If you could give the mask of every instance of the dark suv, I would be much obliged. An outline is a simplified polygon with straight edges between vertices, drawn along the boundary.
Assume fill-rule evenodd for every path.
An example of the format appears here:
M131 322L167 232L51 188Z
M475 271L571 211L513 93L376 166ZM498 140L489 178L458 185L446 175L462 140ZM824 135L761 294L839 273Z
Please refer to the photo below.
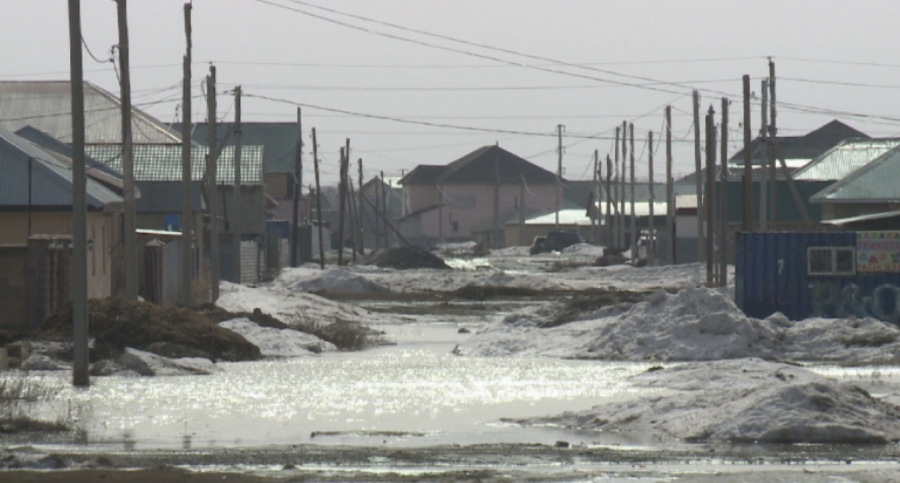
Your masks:
M530 251L532 255L543 252L560 251L572 245L583 243L587 243L587 240L578 233L574 231L562 230L553 230L548 233L546 237L541 236L535 237L532 245Z

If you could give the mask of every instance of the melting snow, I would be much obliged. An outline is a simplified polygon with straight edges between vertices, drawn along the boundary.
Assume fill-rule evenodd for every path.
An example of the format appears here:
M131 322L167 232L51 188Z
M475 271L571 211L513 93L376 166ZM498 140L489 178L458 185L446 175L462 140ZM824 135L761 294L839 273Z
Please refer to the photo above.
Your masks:
M240 318L222 322L220 326L233 331L239 334L258 347L263 355L267 357L291 357L306 356L326 351L333 351L337 348L332 344L313 335L290 329L278 329L260 326L246 318Z

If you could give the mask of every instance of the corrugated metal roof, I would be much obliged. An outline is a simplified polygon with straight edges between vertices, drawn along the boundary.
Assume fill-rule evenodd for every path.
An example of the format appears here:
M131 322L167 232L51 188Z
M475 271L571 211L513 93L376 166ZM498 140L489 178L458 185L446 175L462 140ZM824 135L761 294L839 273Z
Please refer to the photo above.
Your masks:
M888 212L869 214L839 219L827 220L821 222L822 224L840 226L859 222L900 217L900 211L890 211Z
M900 146L887 152L834 184L812 196L810 201L814 203L833 202L862 202L900 201L900 185L897 181L900 177Z
M795 173L793 177L797 180L825 181L840 180L892 149L900 145L900 138L886 138L882 139L856 139L844 141L838 145L814 159L806 166Z
M71 89L69 81L0 81L0 128L12 131L31 125L65 143L72 143L71 108ZM122 143L122 129L119 99L108 92L86 81L84 87L85 123L85 143L90 144ZM139 109L132 108L133 142L137 144L177 144L181 142L180 136L160 121L148 115Z
M134 145L134 173L135 181L181 181L182 176L181 153L181 145ZM263 146L242 146L241 169L241 177L242 185L262 185L264 181L263 158ZM118 171L122 170L121 147L117 145L94 145L86 147L86 154ZM221 185L232 185L234 177L234 146L226 146L222 150L218 163L217 182ZM195 145L191 149L192 167L192 181L200 181L204 177L208 147Z
M0 178L0 206L21 208L29 206L29 198L28 165L31 158L31 196L30 207L72 207L72 171L69 166L27 140L7 131L0 130L0 170L3 174ZM122 198L93 179L87 177L86 188L86 201L89 208L100 210L109 204L122 202Z
M295 122L242 122L242 145L260 145L264 146L265 173L294 173L296 157L296 145L299 132L299 125ZM209 124L204 123L193 123L192 135L193 140L201 145L208 145L208 138ZM219 122L217 126L218 140L222 139L232 123ZM174 123L171 128L180 133L181 123ZM311 159L310 155L304 155L304 162L311 166ZM227 145L234 145L235 135L229 137ZM308 138L303 140L309 145Z

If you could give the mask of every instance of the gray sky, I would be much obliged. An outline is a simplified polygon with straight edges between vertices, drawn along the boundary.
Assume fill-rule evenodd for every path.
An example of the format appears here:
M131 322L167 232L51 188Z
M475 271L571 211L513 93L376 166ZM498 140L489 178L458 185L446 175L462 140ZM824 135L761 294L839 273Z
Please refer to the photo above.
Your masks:
M304 131L317 127L325 180L333 181L337 174L337 150L350 136L354 158L363 157L367 176L380 169L391 175L420 164L445 164L480 146L496 143L548 169L555 170L556 124L566 125L565 178L590 178L590 156L596 148L602 156L612 151L612 129L624 119L635 121L636 152L644 154L637 176L647 176L645 134L662 128L664 104L672 104L676 173L693 170L690 88L702 88L702 112L712 103L720 110L722 91L731 95L730 153L738 149L741 142L741 75L750 74L754 92L768 71L765 56L773 56L777 65L779 101L804 107L779 106L778 124L781 135L801 134L836 117L873 136L900 135L900 62L895 57L900 1L845 1L810 0L737 2L732 0L627 1L573 0L307 0L311 4L427 32L573 64L590 64L587 69L560 65L375 24L285 0L269 1L377 32L573 75L523 67L380 36L253 0L195 0L193 11L193 93L199 97L208 62L216 62L221 92L241 83L246 94L243 104L245 121L294 121L293 102L411 120L545 135L466 131L361 118L304 107ZM165 122L173 122L180 99L181 59L184 44L181 0L132 0L129 4L133 102ZM1 1L5 27L0 30L0 80L63 79L68 77L67 1L61 0ZM108 0L82 0L83 38L96 56L106 59L117 40L116 3ZM118 95L119 91L112 65L95 62L85 55L85 78ZM220 118L232 120L231 100L219 94ZM193 99L194 119L205 120L203 100ZM664 151L656 155L657 180L664 174ZM759 106L753 106L754 137L759 124ZM286 103L263 100L252 95L284 99ZM654 84L635 77L681 85ZM833 111L869 116L855 117Z

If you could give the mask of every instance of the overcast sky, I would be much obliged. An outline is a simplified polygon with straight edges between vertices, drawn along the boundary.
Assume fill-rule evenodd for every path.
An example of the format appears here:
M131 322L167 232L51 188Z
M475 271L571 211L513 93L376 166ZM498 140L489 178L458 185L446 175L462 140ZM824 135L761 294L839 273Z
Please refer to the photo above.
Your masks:
M592 152L611 153L613 128L625 119L635 123L639 178L647 174L646 132L662 130L664 105L672 104L676 173L693 170L690 88L701 88L703 112L712 102L719 112L723 92L731 95L730 152L736 152L741 141L741 75L751 74L753 91L768 72L766 55L777 62L778 101L802 107L779 106L779 133L796 136L836 118L873 136L900 135L900 61L896 58L900 1L845 1L808 0L739 2L732 0L693 1L507 0L281 0L196 0L193 5L193 93L199 97L209 61L216 63L220 88L219 117L231 121L234 112L225 91L240 83L246 95L242 104L245 121L294 121L297 103L365 114L518 133L479 132L366 118L303 107L303 130L317 127L325 180L336 179L338 149L349 136L354 158L363 157L368 176L379 169L393 175L421 164L445 164L478 147L499 142L501 146L548 169L556 170L556 124L566 126L565 178L589 178ZM184 45L182 0L132 0L128 4L134 103L165 122L174 122L180 98L181 62ZM2 1L0 80L68 79L67 1L61 0ZM108 0L82 0L84 40L95 55L104 60L118 39L115 2ZM119 90L112 64L95 62L85 54L85 78L117 95ZM340 15L344 13L505 50L491 50ZM193 120L206 120L202 98L193 100ZM656 152L657 180L664 171L664 151ZM341 25L305 15L300 10L350 25ZM759 125L759 106L753 108L754 136ZM309 5L326 6L340 13L319 10ZM585 66L557 65L549 60Z

